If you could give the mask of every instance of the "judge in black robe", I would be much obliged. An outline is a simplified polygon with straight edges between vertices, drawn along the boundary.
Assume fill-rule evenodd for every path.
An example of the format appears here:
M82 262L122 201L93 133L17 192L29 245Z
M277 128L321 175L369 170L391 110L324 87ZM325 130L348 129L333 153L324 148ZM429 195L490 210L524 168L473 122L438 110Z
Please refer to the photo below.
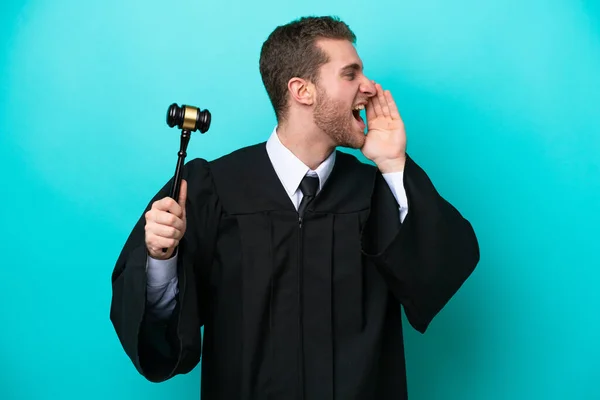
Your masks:
M438 193L426 174L407 154L403 180L408 202L408 214L401 224L397 202L378 169L338 150L331 175L315 199L309 205L300 224L298 214L279 181L262 142L212 161L194 159L183 170L188 184L186 232L177 249L178 291L175 310L167 321L154 321L146 310L147 264L143 215L133 229L117 261L112 278L111 319L123 347L138 371L150 381L159 382L190 371L202 360L202 400L229 399L369 399L386 400L407 398L401 305L412 327L422 333L463 283L479 261L478 243L470 223ZM168 196L169 181L149 203Z

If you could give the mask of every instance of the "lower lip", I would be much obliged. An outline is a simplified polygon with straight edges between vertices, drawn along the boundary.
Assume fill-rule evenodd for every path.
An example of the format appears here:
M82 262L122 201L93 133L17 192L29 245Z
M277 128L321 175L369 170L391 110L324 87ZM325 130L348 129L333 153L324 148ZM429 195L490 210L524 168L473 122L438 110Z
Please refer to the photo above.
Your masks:
M360 120L356 119L353 114L353 116L352 116L355 122L359 128L360 128L363 132L366 127L366 125L362 119L362 116Z

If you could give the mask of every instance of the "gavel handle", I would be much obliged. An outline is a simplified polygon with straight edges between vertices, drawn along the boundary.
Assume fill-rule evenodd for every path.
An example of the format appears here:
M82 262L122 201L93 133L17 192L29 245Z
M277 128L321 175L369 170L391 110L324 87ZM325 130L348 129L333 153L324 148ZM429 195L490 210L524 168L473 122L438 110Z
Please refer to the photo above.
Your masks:
M187 153L186 152L190 137L190 131L186 130L182 130L180 148L174 176L171 188L170 197L177 202L179 198L182 176L182 170ZM163 253L167 252L168 248L162 248Z

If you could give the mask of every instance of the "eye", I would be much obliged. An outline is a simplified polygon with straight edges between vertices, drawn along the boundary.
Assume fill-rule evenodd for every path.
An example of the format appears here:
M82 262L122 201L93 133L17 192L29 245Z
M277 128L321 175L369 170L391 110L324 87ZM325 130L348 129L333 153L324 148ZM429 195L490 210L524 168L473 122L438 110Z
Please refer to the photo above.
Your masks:
M349 73L345 75L351 80L354 80L356 77L356 73L352 72Z

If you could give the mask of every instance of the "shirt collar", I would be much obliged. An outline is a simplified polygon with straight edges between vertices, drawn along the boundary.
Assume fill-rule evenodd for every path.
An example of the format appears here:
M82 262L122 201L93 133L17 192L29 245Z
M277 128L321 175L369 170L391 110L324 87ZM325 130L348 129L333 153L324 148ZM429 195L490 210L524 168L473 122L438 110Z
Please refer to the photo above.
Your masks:
M300 160L287 148L281 142L277 133L277 128L276 126L266 144L267 152L273 166L286 191L290 197L294 195L305 175L319 176L319 191L320 191L331 173L335 160L336 151L333 151L329 157L325 160L313 171Z

